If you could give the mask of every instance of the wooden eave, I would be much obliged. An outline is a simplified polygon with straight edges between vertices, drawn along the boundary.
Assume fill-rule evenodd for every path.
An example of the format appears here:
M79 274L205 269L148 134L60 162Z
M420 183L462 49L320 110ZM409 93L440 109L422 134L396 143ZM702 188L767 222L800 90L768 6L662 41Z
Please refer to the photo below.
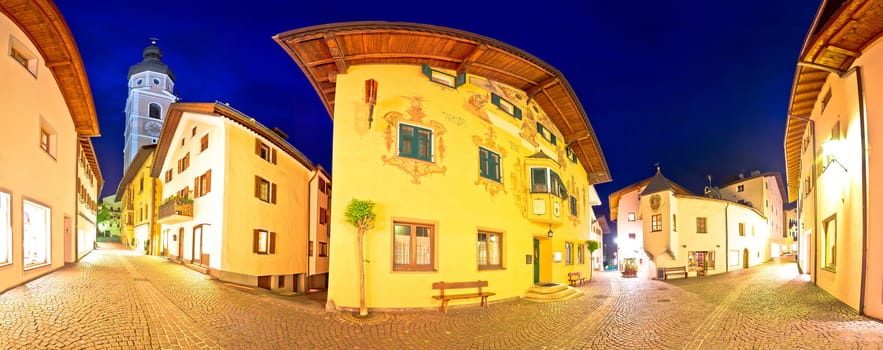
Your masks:
M80 137L78 141L81 149L85 155L87 163L88 163L91 170L97 179L98 185L99 186L95 186L100 189L103 182L103 177L98 163L96 154L92 143L90 138L86 137Z
M85 70L80 54L69 27L58 9L51 0L0 0L0 11L13 21L27 36L34 44L40 55L45 61L46 66L54 76L74 122L76 132L81 136L101 136L94 103Z
M793 116L809 118L823 89L825 80L833 72L849 70L857 57L872 43L883 34L883 0L872 0L832 1L823 1L798 60L815 66L797 65L789 106L789 115ZM800 170L801 142L807 122L796 118L788 118L785 137L785 146L789 201L796 201L798 193ZM834 14L827 18L828 13Z
M318 94L333 120L336 88L335 76L346 73L347 67L368 64L400 64L417 65L426 64L430 66L485 77L531 93L530 97L542 108L568 142L586 171L591 184L608 182L612 179L599 143L582 105L564 76L552 66L536 57L505 43L472 33L449 28L421 24L394 22L346 22L308 27L279 34L273 37L300 67Z
M125 190L134 179L135 175L140 171L146 161L157 148L157 144L143 145L138 151L121 179L116 194L115 201L121 201L125 193Z
M634 191L638 191L650 181L651 177L638 182L616 191L612 193L608 196L609 204L610 216L613 221L617 220L618 210L618 203L622 195Z
M174 103L170 105L162 130L157 141L157 152L153 162L157 165L162 165L169 152L171 146L175 143L173 139L177 128L180 123L183 113L188 112L201 115L227 118L263 137L299 162L310 171L314 171L316 166L303 154L279 135L247 115L225 104L215 102L213 103ZM158 179L161 175L162 166L154 166L151 170L151 176Z

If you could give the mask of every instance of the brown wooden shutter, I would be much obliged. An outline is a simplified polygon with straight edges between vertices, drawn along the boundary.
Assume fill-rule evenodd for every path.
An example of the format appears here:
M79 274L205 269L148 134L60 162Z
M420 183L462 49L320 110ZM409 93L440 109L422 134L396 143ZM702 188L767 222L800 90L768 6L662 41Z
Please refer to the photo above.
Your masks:
M271 184L271 203L275 204L276 202L276 196L277 190L276 192L277 186L276 184Z
M255 140L255 151L256 155L260 157L261 155L261 143L259 139L257 137Z
M260 231L258 230L253 230L253 253L257 253L258 251L259 245L258 241L259 242Z
M272 149L271 152L271 162L274 164L278 163L277 162L277 153L276 149Z
M275 254L275 250L276 242L275 243L276 237L276 233L274 232L269 232L269 238L268 236L269 244L269 254Z
M206 188L204 191L205 193L209 193L211 190L211 169L208 169L205 175L206 177Z
M194 179L194 198L200 197L202 195L202 191L200 187L200 177L198 176L197 175Z
M261 195L260 190L261 179L259 176L255 175L255 197L260 199Z

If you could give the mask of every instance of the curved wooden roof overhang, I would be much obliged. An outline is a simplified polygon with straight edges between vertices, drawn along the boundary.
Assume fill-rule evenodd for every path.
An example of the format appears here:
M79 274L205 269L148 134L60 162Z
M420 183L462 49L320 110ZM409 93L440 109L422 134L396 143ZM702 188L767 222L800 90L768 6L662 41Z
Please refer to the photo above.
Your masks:
M90 137L100 136L100 132L95 107L85 70L79 51L69 27L58 9L51 0L0 0L0 11L8 17L23 31L34 44L45 61L46 66L52 71L70 112L78 135Z
M545 111L584 166L591 184L607 182L612 180L598 140L582 106L568 82L560 72L540 59L510 45L484 36L449 28L422 24L394 22L346 22L308 27L279 34L273 37L302 69L322 100L333 120L336 83L336 75L346 73L349 66L368 64L421 64L486 77L522 90Z
M785 151L789 201L796 201L799 191L800 162L803 135L816 102L829 75L832 74L843 75L867 47L883 34L883 0L855 0L851 1L835 0L822 3L801 52L796 70L789 106L789 116L787 123L784 144Z

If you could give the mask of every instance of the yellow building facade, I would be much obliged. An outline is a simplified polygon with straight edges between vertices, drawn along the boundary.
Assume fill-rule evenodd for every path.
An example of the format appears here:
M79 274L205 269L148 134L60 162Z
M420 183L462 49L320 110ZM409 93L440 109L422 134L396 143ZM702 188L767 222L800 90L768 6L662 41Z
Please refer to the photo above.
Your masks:
M496 300L522 297L534 284L546 282L567 283L567 274L576 270L589 277L592 269L586 243L591 233L592 205L600 204L593 184L609 180L609 173L588 119L562 74L521 50L487 38L446 28L411 24L361 22L314 27L281 34L275 37L312 79L334 120L333 148L334 190L330 214L331 219L328 303L340 309L359 308L359 296L356 230L343 217L348 203L354 198L377 202L375 226L365 238L366 303L372 310L438 306L431 284L440 282L487 280ZM333 93L322 87L328 80L316 74L329 67L310 64L325 58L310 51L313 43L329 44L327 30L335 32L331 45L354 56L332 59ZM543 84L519 84L520 79L511 79L530 70ZM458 53L457 64L420 57ZM358 37L373 51L357 53L359 45L349 46ZM360 60L358 55L384 57L375 62ZM400 47L382 47L401 38ZM444 48L463 44L460 50Z
M151 177L151 172L156 145L147 145L140 148L133 161L124 174L117 189L116 200L121 202L121 242L131 249L151 255L161 255L162 251L160 243L160 228L157 222L158 209L162 192L162 184L158 179Z
M307 253L311 215L310 208L310 180L314 175L315 166L302 153L287 142L284 132L266 127L253 118L225 104L216 103L175 103L171 105L157 144L157 153L152 172L148 174L163 182L160 221L162 228L162 245L169 255L189 267L225 281L273 290L304 291L308 259Z

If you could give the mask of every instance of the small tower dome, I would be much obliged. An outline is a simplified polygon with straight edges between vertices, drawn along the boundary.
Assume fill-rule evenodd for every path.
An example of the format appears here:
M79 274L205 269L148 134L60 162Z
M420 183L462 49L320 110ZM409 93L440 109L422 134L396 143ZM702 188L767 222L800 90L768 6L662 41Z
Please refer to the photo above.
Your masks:
M156 44L156 39L151 38L151 44L144 49L142 53L143 58L142 61L130 67L128 72L127 79L132 77L134 75L143 72L148 71L160 73L167 75L171 80L175 81L175 76L171 69L161 60L162 55L162 51Z

